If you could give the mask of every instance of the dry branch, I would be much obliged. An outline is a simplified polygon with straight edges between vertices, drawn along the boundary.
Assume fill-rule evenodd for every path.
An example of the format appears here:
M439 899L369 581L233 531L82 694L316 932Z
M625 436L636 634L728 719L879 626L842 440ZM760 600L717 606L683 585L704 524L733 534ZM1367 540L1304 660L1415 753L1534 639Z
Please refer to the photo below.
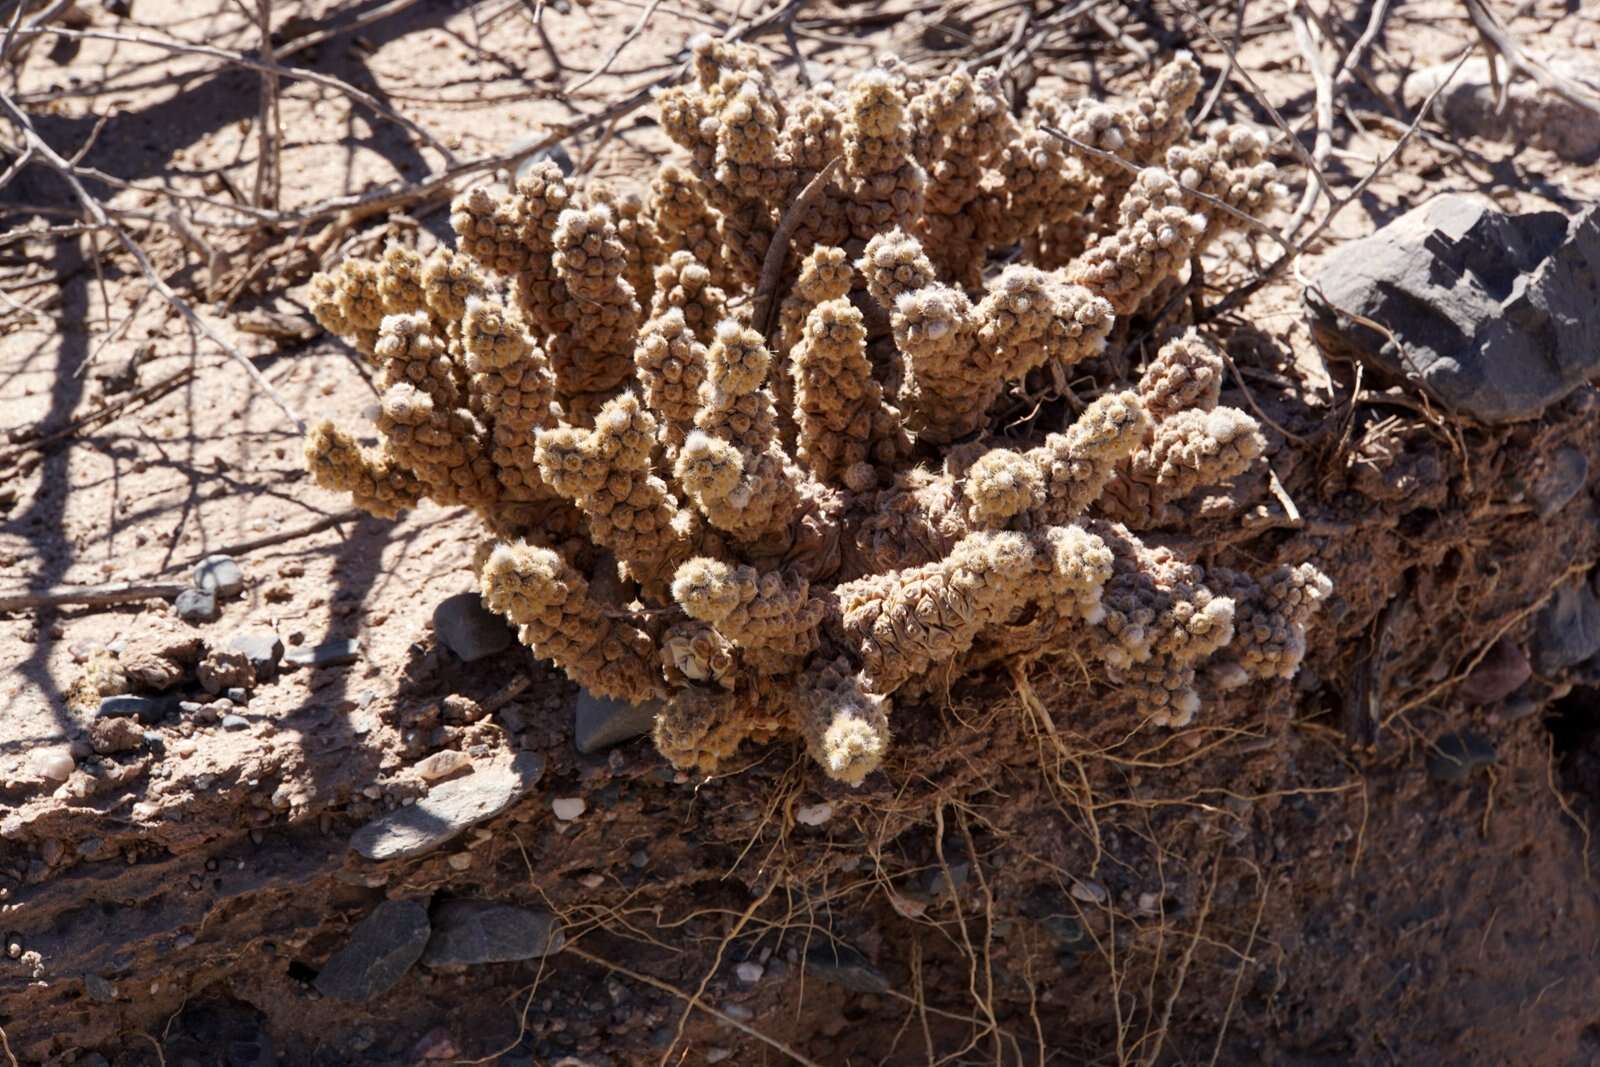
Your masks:
M77 585L59 586L45 590L18 590L0 593L0 612L13 612L31 609L72 605L104 606L138 602L151 599L172 599L189 587L184 583L154 582L121 582L101 585Z

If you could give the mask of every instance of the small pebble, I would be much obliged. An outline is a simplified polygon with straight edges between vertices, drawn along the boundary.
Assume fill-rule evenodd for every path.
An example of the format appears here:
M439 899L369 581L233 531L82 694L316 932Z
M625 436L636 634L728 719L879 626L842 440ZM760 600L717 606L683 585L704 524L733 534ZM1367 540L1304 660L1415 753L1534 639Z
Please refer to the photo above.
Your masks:
M196 566L193 576L195 586L198 590L225 598L237 595L243 588L243 574L237 562L227 555L214 555L201 560Z
M431 782L446 778L470 765L470 759L463 753L457 750L446 749L435 753L417 763L414 770L425 780Z
M249 721L241 716L234 714L227 714L222 719L222 725L225 730L232 731L248 730L250 726Z
M284 659L285 664L292 666L326 667L344 665L354 662L360 655L360 640L350 639L328 642L307 648L297 648L287 653Z
M31 762L34 773L49 781L59 782L67 780L75 769L75 762L72 756L66 752L58 750L48 750L34 753Z
M471 853L463 852L451 854L446 861L453 870L463 871L469 868L472 863Z
M179 593L174 602L174 608L180 619L192 623L210 622L216 619L219 614L215 596L211 593L196 589L187 589Z
M585 887L592 890L597 890L603 886L605 881L603 876L597 873L591 873L583 876L579 879L580 883Z
M1071 895L1076 899L1083 902L1099 904L1107 901L1108 893L1104 886L1093 880L1076 881L1071 888Z
M798 808L796 812L796 820L803 825L812 826L821 826L830 820L834 812L830 803L823 802L813 805L808 805Z
M635 851L630 857L629 861L631 866L637 869L642 869L648 866L650 861L650 857L647 851L641 849Z
M739 1022L750 1022L754 1017L753 1010L742 1004L730 1002L723 1004L722 1010L725 1015Z
M237 705L242 705L248 702L248 693L244 688L238 687L232 687L225 690L225 697Z
M586 801L580 797L566 797L553 800L551 806L553 812L558 820L565 821L575 820L586 811Z
M730 1058L734 1053L730 1050L717 1047L713 1047L705 1049L704 1059L707 1064L716 1064L724 1061Z
M746 985L753 985L760 981L766 970L761 964L747 961L739 964L736 968L736 974L740 982Z
M1156 893L1148 892L1141 893L1138 899L1138 906L1141 911L1147 914L1155 914L1159 911L1160 898Z

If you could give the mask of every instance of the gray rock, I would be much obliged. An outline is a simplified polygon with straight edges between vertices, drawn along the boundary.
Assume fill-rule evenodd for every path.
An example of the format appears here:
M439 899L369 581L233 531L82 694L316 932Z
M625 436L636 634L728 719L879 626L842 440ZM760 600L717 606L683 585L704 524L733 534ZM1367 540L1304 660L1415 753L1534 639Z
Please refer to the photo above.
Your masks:
M1470 197L1451 194L1438 196L1363 239L1347 243L1328 257L1305 292L1316 335L1325 348L1363 362L1370 380L1414 380L1445 408L1492 424L1532 418L1600 372L1600 207L1595 205L1574 219L1552 211L1509 216ZM1354 315L1381 325L1388 334L1364 325Z
M432 918L432 933L421 960L430 966L449 965L470 965L531 959L558 951L564 943L564 935L557 920L550 914L485 900L458 899L447 901L435 909Z
M1442 84L1448 81L1435 102L1436 115L1456 133L1530 145L1574 162L1590 162L1600 155L1600 115L1553 92L1544 91L1533 78L1511 77L1503 62L1496 61L1496 77L1491 77L1490 62L1481 56L1469 60L1452 76L1456 63L1447 63L1415 72L1405 80L1403 91L1409 110L1415 111ZM1553 72L1573 80L1586 82L1600 95L1600 64L1591 58L1556 55L1545 60ZM1504 108L1499 106L1502 87L1505 95Z
M219 614L215 595L209 592L191 588L183 590L175 599L174 606L179 618L187 622L194 623L209 622L215 620Z
M112 983L100 975L89 973L84 976L85 989L90 999L100 1003L110 1003L116 1000L116 990Z
M1575 581L1559 587L1537 617L1534 634L1535 664L1541 674L1547 675L1582 662L1600 651L1600 604L1587 582Z
M1516 644L1508 638L1501 637L1457 689L1457 693L1468 705L1480 705L1493 703L1512 695L1531 677L1532 670L1527 658Z
M359 658L361 642L357 639L346 639L327 642L314 646L292 649L284 657L284 663L292 667L327 667L345 665L355 662Z
M249 721L243 717L236 714L230 714L223 716L221 724L225 730L232 731L248 730L250 726Z
M464 662L471 663L503 651L513 643L514 633L505 618L485 608L479 594L468 592L448 597L436 607L433 616L434 632L439 641Z
M660 701L651 701L638 705L596 696L585 690L580 690L576 707L575 742L579 753L591 754L650 733L653 729L655 715L660 705Z
M284 644L275 634L268 632L241 632L230 639L225 647L231 651L243 652L250 661L254 669L256 678L260 682L270 681L275 676L284 653Z
M105 719L136 717L141 723L152 724L161 720L173 704L169 699L124 695L104 697L96 712L96 718Z
M1441 737L1427 756L1427 770L1430 777L1437 781L1448 782L1461 782L1467 780L1476 767L1493 764L1497 759L1497 751L1492 743L1474 734L1468 733L1453 733Z
M1527 491L1540 518L1548 518L1561 510L1576 496L1586 483L1589 470L1588 459L1582 451L1570 446L1565 446L1548 456Z
M891 987L889 980L859 950L840 942L818 939L806 950L805 970L814 977L862 993L880 993L888 991Z
M393 988L420 957L430 937L430 925L426 909L416 901L387 900L380 904L352 930L348 942L328 960L315 979L314 986L322 995L349 1001L366 1001Z
M1082 924L1076 917L1055 912L1039 920L1040 924L1052 939L1059 953L1070 955L1084 954L1094 948L1094 941L1088 935Z
M231 687L226 690L225 697L236 705L242 705L248 702L248 694L247 690L241 687Z
M547 160L555 162L565 176L570 176L576 167L570 155L561 143L557 142L530 155L519 164L515 173L515 178L518 182L529 173L539 163ZM513 151L542 141L546 135L539 135L514 144Z
M413 805L397 808L361 828L351 837L351 847L366 859L379 860L415 857L443 845L469 827L499 814L537 783L545 767L542 755L522 752L513 759L480 767L473 773L438 785Z
M242 592L244 583L242 571L236 561L225 555L214 555L201 560L196 566L193 577L196 588L213 594L221 598L230 598Z

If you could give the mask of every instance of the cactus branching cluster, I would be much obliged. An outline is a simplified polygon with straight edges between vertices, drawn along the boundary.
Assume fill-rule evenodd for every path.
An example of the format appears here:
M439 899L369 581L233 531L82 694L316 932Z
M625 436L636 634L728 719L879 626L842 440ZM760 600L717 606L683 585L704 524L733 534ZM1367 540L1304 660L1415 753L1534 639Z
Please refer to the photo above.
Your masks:
M1039 100L1018 118L989 72L921 77L889 58L849 82L785 97L753 48L703 40L693 49L693 80L659 95L659 122L688 158L666 162L638 197L569 183L552 163L539 165L503 194L476 187L453 203L458 249L349 261L312 283L317 318L373 358L383 387L377 450L325 422L308 435L307 460L317 480L385 516L428 499L475 508L494 543L477 557L484 600L520 627L523 641L593 692L634 701L660 699L655 743L676 766L711 771L748 741L796 734L831 777L856 784L881 763L890 740L892 699L1005 655L1069 649L1153 724L1182 726L1217 689L1293 674L1304 651L1306 622L1330 585L1310 564L1256 575L1198 565L1141 539L1142 532L1185 525L1198 495L1260 464L1266 440L1250 414L1220 404L1223 359L1193 330L1162 346L1135 384L1106 390L1055 431L998 444L994 411L1010 386L1100 355L1114 329L1234 221L1189 190L1256 213L1280 193L1261 136L1242 126L1193 131L1186 117L1201 82L1195 63L1179 56L1127 103ZM819 174L826 182L791 223L777 293L755 293L784 215ZM1048 124L1133 166L1076 153ZM771 301L771 323L751 321Z

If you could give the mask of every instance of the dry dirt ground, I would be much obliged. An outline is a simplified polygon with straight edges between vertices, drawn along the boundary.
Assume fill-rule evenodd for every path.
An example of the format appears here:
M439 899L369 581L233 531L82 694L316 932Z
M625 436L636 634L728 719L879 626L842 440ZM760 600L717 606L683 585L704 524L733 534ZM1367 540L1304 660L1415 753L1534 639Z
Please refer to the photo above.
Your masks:
M704 782L673 773L642 741L590 758L571 747L573 689L516 648L466 670L434 647L432 606L467 588L477 533L467 514L426 506L395 522L353 516L303 473L297 427L242 366L246 361L302 419L360 415L377 397L361 360L310 324L301 291L310 271L399 235L426 248L449 231L442 196L410 197L394 212L339 214L348 201L580 125L563 143L582 171L627 185L666 145L634 95L673 72L689 35L744 27L791 78L800 53L813 80L895 49L915 63L1004 62L1021 87L1042 76L1090 93L1132 85L1163 52L1193 48L1213 85L1230 67L1217 39L1238 48L1216 112L1270 123L1266 100L1312 145L1314 86L1282 5L1206 6L1207 37L1185 4L713 4L623 2L265 3L279 46L374 16L282 60L353 86L283 78L271 154L280 160L275 207L253 209L262 147L262 74L148 38L259 56L259 11L247 2L87 2L11 56L3 89L149 254L153 270L217 335L197 336L104 227L80 233L81 208L58 173L31 165L0 189L0 593L127 581L184 581L197 558L232 551L246 581L215 622L189 628L164 600L0 612L0 932L0 1022L10 1063L112 1064L717 1063L1587 1064L1600 1061L1600 922L1588 828L1600 791L1588 678L1536 678L1518 700L1467 710L1452 688L1496 638L1525 647L1535 607L1600 554L1591 484L1560 515L1538 520L1506 487L1564 443L1600 470L1600 443L1581 396L1537 425L1494 433L1431 423L1401 399L1353 404L1345 368L1327 365L1303 325L1296 280L1287 274L1219 324L1261 403L1301 437L1345 417L1374 477L1320 448L1284 478L1301 507L1337 524L1274 543L1280 559L1315 552L1340 588L1292 701L1224 709L1188 738L1106 736L1067 664L1039 663L910 712L894 767L854 794L824 781L795 750L752 751L748 768ZM96 756L71 691L100 648L130 654L271 629L292 649L358 638L354 664L285 673L240 708L243 728L169 718L127 753ZM387 996L354 1006L317 995L316 972L379 900L478 895L556 912L570 949L540 961L412 972ZM1440 191L1474 191L1509 209L1574 208L1600 194L1600 169L1428 123L1304 260ZM545 761L538 788L462 840L420 859L368 864L346 850L351 830L424 789L413 764L439 749L537 752ZM1474 36L1460 4L1397 0L1356 80L1341 91L1327 173L1347 191L1391 148L1412 117L1397 94L1405 74L1453 58ZM1519 6L1511 27L1540 48L1594 49L1600 30L1595 9L1539 1ZM1469 727L1495 743L1498 761L1461 782L1435 782L1424 769L1431 744ZM1276 253L1266 242L1207 268L1208 302L1245 280ZM1343 50L1367 22L1369 5L1313 5ZM1364 684L1381 693L1374 729L1351 728L1351 703ZM71 755L78 771L63 785L41 772L43 754ZM1384 475L1421 456L1430 474L1402 487ZM553 816L559 797L585 798L578 820ZM853 971L818 956L861 953ZM1306 175L1283 154L1296 194Z

